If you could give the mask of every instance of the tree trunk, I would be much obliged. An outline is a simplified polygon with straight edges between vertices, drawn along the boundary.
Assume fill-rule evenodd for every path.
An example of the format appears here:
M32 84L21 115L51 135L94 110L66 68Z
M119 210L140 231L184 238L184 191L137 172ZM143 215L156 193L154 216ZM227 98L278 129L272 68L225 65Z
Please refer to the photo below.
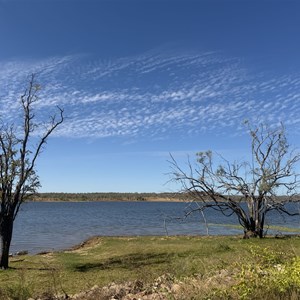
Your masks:
M256 218L250 217L249 221L244 228L244 239L246 239L254 237L257 238L255 237L263 238L264 236L264 215L260 216L256 215Z
M11 217L3 217L0 228L1 244L2 242L1 249L0 268L3 269L8 269L9 257L9 253L12 236L13 228L13 218Z
M265 213L261 214L261 216L259 224L259 229L258 227L259 233L259 237L262 238L264 237L264 224L265 214L263 214Z
M264 230L263 232L264 224L264 215L262 215L259 219L258 217L255 221L251 216L249 223L244 228L244 239L255 237L263 238L264 236Z

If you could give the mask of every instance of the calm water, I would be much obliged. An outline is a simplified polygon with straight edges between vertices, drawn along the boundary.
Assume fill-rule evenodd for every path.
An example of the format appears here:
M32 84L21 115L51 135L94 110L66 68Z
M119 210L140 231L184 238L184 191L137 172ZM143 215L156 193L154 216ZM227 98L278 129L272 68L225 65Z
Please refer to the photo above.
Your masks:
M206 227L202 216L198 213L194 213L192 217L184 218L184 214L187 204L183 203L175 203L159 202L155 203L147 202L62 202L58 203L24 203L15 222L11 252L26 250L32 253L37 253L43 251L66 249L80 243L84 240L95 235L101 236L154 235L206 235ZM207 211L205 215L207 222L220 225L209 225L209 232L211 235L242 234L242 229L238 230L230 227L222 226L222 224L238 224L237 219L233 217L228 218L214 211ZM277 213L273 213L267 220L272 220L271 225L286 226L296 228L300 228L300 216L290 217L285 220ZM298 206L293 207L298 210Z

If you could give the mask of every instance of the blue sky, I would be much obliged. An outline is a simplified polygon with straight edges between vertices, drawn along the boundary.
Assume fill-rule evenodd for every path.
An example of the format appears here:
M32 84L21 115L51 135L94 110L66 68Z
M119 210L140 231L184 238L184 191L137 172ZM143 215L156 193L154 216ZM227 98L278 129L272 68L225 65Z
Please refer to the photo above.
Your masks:
M230 159L243 159L249 154L249 139L242 124L243 120L248 119L252 122L263 121L272 125L284 121L292 145L299 148L300 102L300 5L300 1L242 0L238 1L144 0L97 0L0 0L0 101L1 117L10 122L18 122L17 101L25 86L28 76L33 72L38 74L38 80L42 87L40 101L36 107L36 114L43 116L52 113L56 105L64 107L66 120L50 139L37 164L37 168L42 184L41 192L154 192L173 191L180 187L168 184L169 152L181 163L198 151L211 149Z

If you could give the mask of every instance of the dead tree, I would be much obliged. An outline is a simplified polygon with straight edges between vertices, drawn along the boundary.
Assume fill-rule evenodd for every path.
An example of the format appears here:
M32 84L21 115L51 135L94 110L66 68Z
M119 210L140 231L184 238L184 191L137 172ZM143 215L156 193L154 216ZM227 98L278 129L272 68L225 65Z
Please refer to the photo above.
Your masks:
M189 160L187 170L180 167L171 155L171 179L181 184L182 190L191 200L197 202L197 207L189 212L200 211L210 208L220 212L227 216L236 215L240 224L244 230L244 237L264 237L265 215L273 209L282 214L291 215L299 215L299 211L289 211L286 206L288 202L300 200L298 192L299 184L299 175L295 171L295 165L300 161L300 154L289 150L289 145L286 138L285 130L283 125L274 129L264 124L259 125L253 129L246 121L251 138L251 160L244 162L235 162L231 163L221 156L218 157L221 162L216 168L213 163L213 155L211 151L197 153L197 160L194 166Z
M8 269L9 252L13 231L13 225L21 204L33 194L36 193L37 189L40 185L38 177L35 171L35 167L36 161L43 148L48 138L52 133L64 120L63 113L63 109L57 107L58 114L52 115L47 123L40 124L35 121L36 117L34 111L34 107L38 101L38 95L40 87L36 82L34 73L30 78L28 86L21 97L20 106L22 113L22 119L21 124L7 124L2 119L2 124L0 128L0 195L1 199L0 220L1 253L0 264L0 268L4 269Z

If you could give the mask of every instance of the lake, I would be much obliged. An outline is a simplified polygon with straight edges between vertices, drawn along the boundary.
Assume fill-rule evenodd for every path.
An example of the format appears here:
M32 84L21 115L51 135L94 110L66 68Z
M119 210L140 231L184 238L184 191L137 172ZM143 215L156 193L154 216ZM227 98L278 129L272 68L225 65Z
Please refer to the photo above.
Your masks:
M187 204L180 202L65 202L29 202L22 205L15 222L11 251L13 253L24 250L34 253L45 251L58 250L69 248L93 236L125 236L156 235L207 235L207 229L201 213L196 213L184 219L184 212L187 208ZM212 210L207 210L205 215L210 235L219 235L242 234L242 228L238 229L229 226L238 224L237 219L233 216L229 218ZM270 212L265 224L295 228L300 228L300 220L299 216L284 218L276 212ZM299 211L299 204L289 204L294 209ZM277 232L268 230L271 234Z

